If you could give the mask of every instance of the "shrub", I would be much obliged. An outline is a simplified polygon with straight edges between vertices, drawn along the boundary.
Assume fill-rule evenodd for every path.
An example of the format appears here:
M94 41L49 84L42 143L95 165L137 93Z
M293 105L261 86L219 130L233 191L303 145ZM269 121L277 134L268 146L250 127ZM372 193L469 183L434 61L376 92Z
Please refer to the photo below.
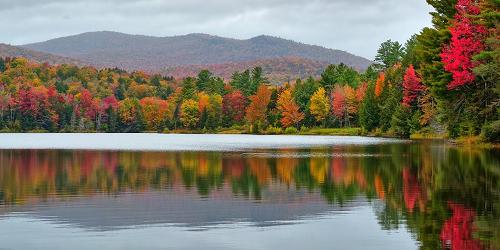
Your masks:
M307 126L302 125L300 129L300 132L306 132L310 131L310 128L306 127Z
M289 127L285 129L285 134L290 134L288 135L293 134L297 134L298 132L298 130L294 127Z
M275 135L279 134L282 134L282 129L279 127L269 126L266 131L266 134L274 135L277 134Z
M498 120L491 123L484 126L483 125L482 132L482 136L486 141L491 142L500 142L500 120Z
M254 123L254 124L250 126L250 133L253 134L259 134L261 130L261 126L260 122L258 122Z

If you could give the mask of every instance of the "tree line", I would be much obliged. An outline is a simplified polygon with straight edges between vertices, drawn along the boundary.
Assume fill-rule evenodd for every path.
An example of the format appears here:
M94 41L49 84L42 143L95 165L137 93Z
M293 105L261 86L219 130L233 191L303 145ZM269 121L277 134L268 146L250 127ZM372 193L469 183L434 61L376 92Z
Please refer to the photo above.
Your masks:
M195 77L176 79L159 75L149 75L143 72L128 72L118 69L99 69L66 65L37 64L22 58L0 58L0 129L7 131L26 131L41 130L53 132L97 131L116 132L164 131L174 129L215 131L221 128L236 128L253 133L294 133L313 127L360 127L367 133L407 137L412 133L446 133L451 137L482 135L490 141L498 141L500 137L499 104L500 82L499 84L498 2L493 0L427 0L436 10L432 13L433 27L423 29L420 33L413 36L404 44L389 40L381 44L373 65L361 73L343 64L327 66L319 79L300 79L278 86L270 85L260 67L235 73L227 81L204 69Z

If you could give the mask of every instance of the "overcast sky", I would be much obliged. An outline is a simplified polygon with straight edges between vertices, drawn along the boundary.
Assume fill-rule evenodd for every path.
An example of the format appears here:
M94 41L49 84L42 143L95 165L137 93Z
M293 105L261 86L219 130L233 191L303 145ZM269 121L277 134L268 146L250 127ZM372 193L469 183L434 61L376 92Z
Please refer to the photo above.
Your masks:
M160 36L181 35L191 33L205 33L227 37L244 39L263 34L276 36L310 44L348 51L352 53L373 59L379 44L384 40L391 39L403 42L413 34L430 25L430 17L427 13L432 9L422 0L0 0L0 42L16 45L47 40L53 38L85 32L107 30L127 33Z

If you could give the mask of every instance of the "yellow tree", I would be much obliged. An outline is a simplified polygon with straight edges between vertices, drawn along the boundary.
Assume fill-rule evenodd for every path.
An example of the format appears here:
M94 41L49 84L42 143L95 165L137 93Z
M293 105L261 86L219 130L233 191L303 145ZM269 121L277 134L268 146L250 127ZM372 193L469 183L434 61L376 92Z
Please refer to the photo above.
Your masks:
M358 105L356 93L356 90L348 85L345 85L344 88L346 107L347 117L349 120L353 118L358 112Z
M315 118L317 122L324 122L329 113L330 109L330 106L328 98L326 97L326 93L325 88L321 87L311 96L310 105L310 111L311 113Z
M222 105L223 97L218 94L214 94L209 96L208 102L208 106L206 108L207 117L205 126L210 129L214 129L218 127L222 122Z
M181 115L180 119L183 125L188 128L195 128L198 123L199 119L199 111L198 102L194 100L190 99L183 102L181 106Z
M169 96L167 100L167 104L168 104L166 112L166 116L168 120L173 121L175 120L176 111L179 105L181 98L182 89L181 88L177 88L174 93Z
M204 112L209 104L209 94L208 96L205 92L201 92L199 93L198 94L198 107L200 114Z
M286 128L292 126L298 127L299 122L304 119L304 114L299 111L299 107L294 100L291 89L288 88L282 92L279 96L277 102L277 107L280 112L282 116L281 121L282 126Z

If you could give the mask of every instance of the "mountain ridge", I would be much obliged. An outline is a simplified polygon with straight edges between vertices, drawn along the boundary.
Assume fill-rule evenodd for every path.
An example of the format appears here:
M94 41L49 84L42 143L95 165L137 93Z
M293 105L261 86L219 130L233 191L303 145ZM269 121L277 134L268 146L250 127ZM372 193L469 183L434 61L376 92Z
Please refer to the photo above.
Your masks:
M136 35L110 31L95 31L52 39L42 42L23 45L21 47L62 56L74 58L98 67L118 67L128 70L162 71L167 68L191 65L205 65L243 62L288 57L300 57L309 60L327 62L333 64L343 63L359 70L364 70L373 62L369 60L341 50L330 49L316 45L310 45L272 36L262 35L247 39L240 39L228 38L201 33L192 33L185 35L158 37L154 36Z
M43 52L28 49L21 47L0 43L0 58L12 57L23 57L36 62L41 63L46 63L58 65L61 64L71 64L84 67L85 63L72 58L65 57Z

